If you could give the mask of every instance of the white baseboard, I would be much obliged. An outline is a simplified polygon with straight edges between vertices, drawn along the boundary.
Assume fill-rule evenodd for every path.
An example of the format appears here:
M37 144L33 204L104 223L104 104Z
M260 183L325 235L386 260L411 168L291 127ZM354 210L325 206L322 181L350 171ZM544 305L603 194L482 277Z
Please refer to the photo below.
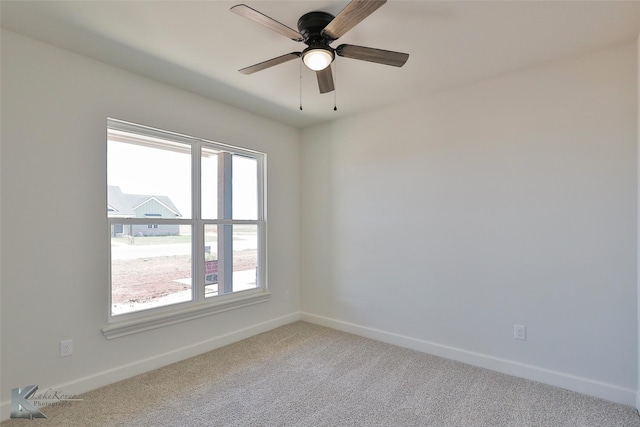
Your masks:
M586 378L495 357L397 334L308 313L302 312L301 320L384 342L480 367L562 388L640 409L640 392Z
M51 387L52 389L60 391L67 395L78 395L131 377L155 369L216 349L276 328L280 326L300 320L300 311L277 318L219 336L168 352L84 377L76 379ZM0 421L10 418L10 401L5 401L0 404Z

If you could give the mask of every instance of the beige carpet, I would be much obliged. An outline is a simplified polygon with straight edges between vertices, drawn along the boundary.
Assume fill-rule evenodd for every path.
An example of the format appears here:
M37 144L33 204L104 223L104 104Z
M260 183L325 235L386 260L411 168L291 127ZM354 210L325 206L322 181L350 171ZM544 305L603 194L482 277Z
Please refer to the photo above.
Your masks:
M217 350L81 395L84 400L59 407L52 406L41 409L49 418L30 421L22 419L8 420L1 427L21 426L362 426L640 426L640 417L634 408L482 369L303 322L297 322Z

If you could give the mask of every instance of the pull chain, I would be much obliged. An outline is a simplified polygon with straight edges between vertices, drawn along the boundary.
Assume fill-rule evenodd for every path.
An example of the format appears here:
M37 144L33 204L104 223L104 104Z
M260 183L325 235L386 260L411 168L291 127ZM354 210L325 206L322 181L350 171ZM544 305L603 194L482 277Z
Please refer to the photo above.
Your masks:
M337 103L336 98L337 100L337 84L336 86L337 78L337 66L335 66L333 67L334 75L334 111L337 111Z
M299 107L301 112L303 110L302 103L302 61L300 60L299 62L300 66L299 71L299 81L300 85L299 92L299 97L300 105Z

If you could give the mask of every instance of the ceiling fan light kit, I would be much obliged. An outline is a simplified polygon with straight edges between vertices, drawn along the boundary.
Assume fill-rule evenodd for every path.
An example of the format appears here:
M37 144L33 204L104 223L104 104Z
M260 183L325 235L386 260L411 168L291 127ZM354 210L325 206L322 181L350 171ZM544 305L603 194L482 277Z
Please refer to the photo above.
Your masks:
M302 52L302 58L305 65L310 69L314 71L319 71L323 70L329 66L334 59L335 55L333 51L322 47L309 47Z
M334 49L329 45L347 32L384 4L387 0L352 0L336 17L326 12L315 11L304 14L297 22L298 31L291 28L242 3L232 7L231 11L239 15L254 21L292 40L305 43L308 47L301 52L293 52L238 70L244 74L251 74L297 58L302 58L303 63L310 69L316 72L320 93L326 93L334 90L333 76L331 70L331 64L335 59L336 55L343 57L399 67L403 66L409 58L409 54L373 48L343 44Z

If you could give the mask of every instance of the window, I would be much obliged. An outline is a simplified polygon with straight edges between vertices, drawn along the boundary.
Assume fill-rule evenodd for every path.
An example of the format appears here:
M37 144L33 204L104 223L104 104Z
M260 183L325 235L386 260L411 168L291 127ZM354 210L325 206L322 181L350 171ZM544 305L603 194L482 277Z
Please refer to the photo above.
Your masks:
M238 301L253 303L263 301L266 294L264 261L265 257L264 172L265 154L120 121L109 119L107 129L107 214L110 237L110 285L109 322L153 317L155 326L159 314L165 313L171 324L177 318L188 320L187 312L197 316L241 305ZM108 327L104 331L107 338L118 327ZM142 320L140 328L149 329Z

